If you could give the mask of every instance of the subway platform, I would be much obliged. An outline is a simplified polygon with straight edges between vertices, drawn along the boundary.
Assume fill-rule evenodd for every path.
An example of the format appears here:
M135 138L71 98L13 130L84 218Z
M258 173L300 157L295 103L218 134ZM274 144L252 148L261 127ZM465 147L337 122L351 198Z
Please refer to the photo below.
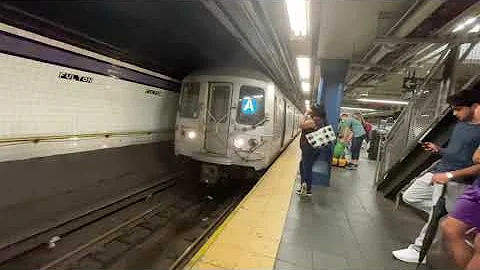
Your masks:
M376 192L374 181L375 162L363 158L357 171L351 171L340 168L333 168L331 187L314 187L312 198L301 198L295 194L295 189L299 184L297 173L300 151L296 139L270 168L251 191L197 253L186 267L190 269L414 269L415 265L403 263L394 259L391 254L392 250L405 247L412 241L425 221L409 209L402 206L394 211L394 202L385 199L381 194Z

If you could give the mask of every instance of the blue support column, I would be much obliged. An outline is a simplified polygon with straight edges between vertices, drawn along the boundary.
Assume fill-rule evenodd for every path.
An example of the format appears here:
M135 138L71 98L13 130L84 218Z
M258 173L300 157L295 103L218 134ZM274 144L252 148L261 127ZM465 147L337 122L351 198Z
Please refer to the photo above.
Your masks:
M340 113L340 107L343 100L344 86L344 81L348 68L349 60L327 59L321 59L321 77L318 89L316 102L325 106L327 117L327 122L337 130ZM330 186L331 168L331 163L334 145L326 149L322 149L320 154L314 165L313 172L313 185Z

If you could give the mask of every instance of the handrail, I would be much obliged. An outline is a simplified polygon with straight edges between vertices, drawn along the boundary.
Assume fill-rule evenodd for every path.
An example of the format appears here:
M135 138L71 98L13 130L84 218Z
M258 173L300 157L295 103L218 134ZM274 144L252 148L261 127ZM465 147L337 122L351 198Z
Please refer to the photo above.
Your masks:
M162 130L140 131L128 131L110 132L90 133L74 134L56 135L52 135L15 137L10 137L0 138L0 144L9 143L28 142L37 143L41 141L67 140L76 140L88 138L92 138L105 137L105 138L121 136L142 135L151 135L155 133L173 132L173 129L166 129Z

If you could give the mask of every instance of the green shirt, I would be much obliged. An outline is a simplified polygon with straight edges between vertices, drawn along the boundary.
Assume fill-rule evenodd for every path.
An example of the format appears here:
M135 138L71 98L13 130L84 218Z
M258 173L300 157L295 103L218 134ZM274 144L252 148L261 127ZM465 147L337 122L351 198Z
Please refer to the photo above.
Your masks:
M361 122L358 120L354 118L347 118L349 119L345 120L345 125L349 127L352 130L353 136L357 138L362 136L366 134L366 132Z

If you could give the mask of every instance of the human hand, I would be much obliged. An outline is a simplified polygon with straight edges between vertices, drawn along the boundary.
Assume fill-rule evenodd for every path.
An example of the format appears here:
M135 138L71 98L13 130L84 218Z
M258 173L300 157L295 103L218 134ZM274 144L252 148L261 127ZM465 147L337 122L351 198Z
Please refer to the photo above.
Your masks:
M304 123L304 128L306 129L310 129L315 128L315 122L311 119L307 119Z
M436 183L437 184L446 184L449 180L449 179L446 173L437 173L433 175L432 180L432 184Z
M427 142L422 145L423 149L425 149L427 151L436 153L439 152L440 148L440 147L435 144L430 142Z

